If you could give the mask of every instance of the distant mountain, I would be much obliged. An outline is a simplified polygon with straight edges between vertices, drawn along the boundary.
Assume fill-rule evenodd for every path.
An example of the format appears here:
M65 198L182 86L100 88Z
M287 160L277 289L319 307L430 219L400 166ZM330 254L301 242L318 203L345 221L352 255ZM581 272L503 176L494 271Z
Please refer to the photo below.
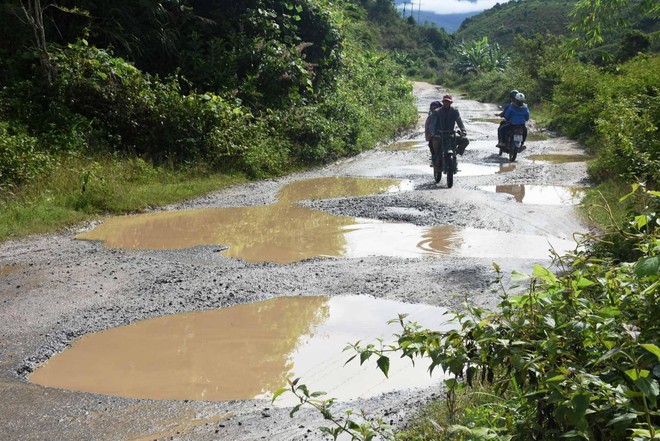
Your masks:
M520 35L526 38L533 38L536 34L547 35L568 35L571 18L569 14L578 0L527 0L523 1L513 1L495 6L463 21L460 27L454 34L457 39L466 41L479 40L486 35L490 42L496 42L506 49L511 48L516 35Z
M403 16L403 6L405 2L405 17L412 16L415 21L419 24L435 24L438 28L442 28L448 33L452 33L457 31L465 19L481 13L479 11L467 13L455 14L438 14L428 11L420 10L415 6L413 6L414 10L411 10L411 4L409 0L404 2L404 0L395 0L395 4Z

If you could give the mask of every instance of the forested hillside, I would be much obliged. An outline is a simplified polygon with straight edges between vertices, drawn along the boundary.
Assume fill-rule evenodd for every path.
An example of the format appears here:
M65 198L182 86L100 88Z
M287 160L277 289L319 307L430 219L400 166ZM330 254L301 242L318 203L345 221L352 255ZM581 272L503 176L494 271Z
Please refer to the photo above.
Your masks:
M524 0L522 1L512 1L497 5L477 15L467 18L461 25L455 36L458 41L480 39L485 36L491 41L499 43L504 49L511 49L516 34L529 39L537 34L568 35L571 22L569 14L577 0Z
M560 37L569 37L573 34L571 28L575 21L572 12L579 0L519 0L497 5L479 14L464 20L459 29L454 35L457 41L469 41L487 37L490 42L497 43L505 50L512 50L516 36L530 39L538 35ZM606 34L601 50L581 48L584 56L592 60L597 60L606 51L618 51L621 44L630 48L640 44L640 35L660 31L658 21L648 14L640 12L634 5L627 5L628 2L623 2L621 18L626 22L618 21L617 26L610 28ZM608 12L614 17L618 17L618 8L610 8ZM660 46L656 41L655 51L659 50Z

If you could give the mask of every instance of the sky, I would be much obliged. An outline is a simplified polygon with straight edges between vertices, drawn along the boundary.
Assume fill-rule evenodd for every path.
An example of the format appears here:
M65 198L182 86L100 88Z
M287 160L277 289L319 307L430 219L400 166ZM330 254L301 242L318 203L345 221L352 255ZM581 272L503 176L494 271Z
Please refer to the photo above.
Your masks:
M420 9L423 11L427 11L442 15L447 14L460 14L474 12L479 12L493 7L498 3L503 4L508 2L510 0L421 0L421 8L419 5L419 0L405 0L409 3L413 3L414 10ZM408 4L406 8L410 8L410 4ZM398 8L402 8L400 4Z

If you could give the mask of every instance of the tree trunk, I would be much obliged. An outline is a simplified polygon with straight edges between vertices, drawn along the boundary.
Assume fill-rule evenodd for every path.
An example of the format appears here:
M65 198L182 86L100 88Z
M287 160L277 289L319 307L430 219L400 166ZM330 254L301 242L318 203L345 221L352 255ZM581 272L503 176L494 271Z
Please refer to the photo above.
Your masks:
M50 56L47 50L45 32L43 21L43 9L41 4L41 0L27 0L27 7L23 0L20 0L21 6L26 18L33 30L35 45L39 54L41 68L49 84L52 84L56 74L55 69L50 59Z

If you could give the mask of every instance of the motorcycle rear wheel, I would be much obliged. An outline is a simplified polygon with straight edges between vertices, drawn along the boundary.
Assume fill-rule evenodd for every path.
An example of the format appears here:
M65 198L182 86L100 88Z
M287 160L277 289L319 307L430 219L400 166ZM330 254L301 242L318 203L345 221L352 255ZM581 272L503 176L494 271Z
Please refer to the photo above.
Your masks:
M454 158L450 155L445 158L447 163L447 168L446 172L447 178L447 185L448 189L453 187L454 167L454 162L455 164Z
M517 154L518 153L517 150L514 145L511 145L509 151L509 160L510 162L514 162L516 160Z

